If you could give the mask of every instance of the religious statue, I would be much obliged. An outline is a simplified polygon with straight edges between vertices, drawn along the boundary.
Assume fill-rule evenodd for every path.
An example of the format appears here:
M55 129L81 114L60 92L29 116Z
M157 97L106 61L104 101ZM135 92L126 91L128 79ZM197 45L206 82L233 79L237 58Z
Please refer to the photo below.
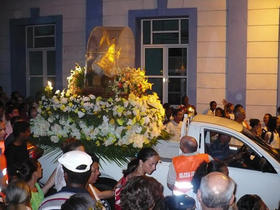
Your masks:
M129 66L134 66L134 56L135 52L134 43L134 37L132 31L127 27L95 27L92 31L88 40L86 58L85 86L84 90L84 94L93 94L97 96L101 96L105 97L109 96L111 91L107 89L109 81L116 75L117 75L121 68Z

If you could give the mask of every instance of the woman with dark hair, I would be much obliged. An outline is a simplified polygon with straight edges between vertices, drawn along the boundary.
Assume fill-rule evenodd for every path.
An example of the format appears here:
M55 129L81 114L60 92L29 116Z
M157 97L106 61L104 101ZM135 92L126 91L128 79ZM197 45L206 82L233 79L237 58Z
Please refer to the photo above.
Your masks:
M251 129L250 131L257 136L261 136L261 124L259 119L251 119L249 120Z
M264 127L263 125L262 130L261 138L262 137L264 139L265 134L268 130L267 125L268 127L268 123L270 119L272 116L271 114L267 113L266 113L263 118Z
M275 117L271 117L268 122L267 127L268 131L265 134L264 139L267 143L271 145L271 147L279 149L280 148L280 144L279 135L277 131L277 118Z
M161 184L156 180L154 178L145 176L135 176L137 177L132 177L123 188L123 189L120 195L121 199L121 203L120 204L122 209L129 210L140 210L144 209L147 210L151 210L155 208L157 202L163 199L163 188Z
M246 194L239 199L237 203L238 210L268 210L268 208L264 202L258 195L254 194L255 195Z
M234 108L234 105L231 103L226 102L224 106L225 117L228 118L232 120L234 120L234 116L233 112Z
M120 194L127 181L131 178L137 176L142 176L146 174L150 175L156 170L156 166L159 160L159 155L156 151L151 148L142 148L137 155L137 157L132 160L128 163L127 169L123 171L123 176L118 183L115 190L115 208L116 210L120 210L121 209L120 204Z
M225 113L223 109L219 107L218 106L215 110L215 116L221 117L225 117Z
M40 204L43 200L44 198L44 194L48 193L47 192L52 186L51 184L47 184L41 189L40 185L36 182L42 177L42 170L41 165L37 160L29 159L28 160L24 162L16 167L16 177L17 179L25 181L28 185L31 191L31 198L30 202L33 210L39 209L38 208Z

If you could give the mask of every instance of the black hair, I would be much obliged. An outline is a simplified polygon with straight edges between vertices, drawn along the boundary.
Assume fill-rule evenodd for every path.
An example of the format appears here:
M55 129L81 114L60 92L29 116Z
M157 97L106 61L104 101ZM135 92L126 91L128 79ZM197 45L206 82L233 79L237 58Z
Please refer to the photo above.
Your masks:
M144 162L148 159L154 156L158 156L158 154L154 149L150 148L142 148L137 155L137 157L133 159L129 162L126 170L123 170L123 173L124 177L125 177L136 170L139 164L139 161L142 160Z
M280 114L280 105L277 109L277 113Z
M193 198L186 195L181 195L177 196L173 195L174 196L166 196L165 198L165 202L166 206L165 210L187 210L189 209L194 210L196 206L195 204L195 200Z
M276 130L277 124L277 117L271 117L268 122L267 127L268 131L272 132L272 133Z
M87 172L80 173L74 172L69 170L63 166L63 170L66 174L67 172L67 178L66 183L77 184L81 184L79 185L85 186L91 174L91 170L85 171Z
M203 177L212 172L218 171L216 172L222 172L222 168L226 168L227 166L223 161L217 160L213 160L208 163L204 161L205 162L202 162L196 170L191 182L192 182L193 188L193 192L196 193L197 193L198 189L199 189L202 177Z
M266 205L263 201L258 195L254 194L246 194L239 199L237 203L238 210L265 210Z
M182 112L182 110L180 109L174 109L172 114L174 117L179 113L177 112Z
M17 123L16 121L13 127L13 134L16 139L20 134L20 133L24 133L30 126L28 122L24 121L18 121Z
M233 113L237 113L240 109L240 108L244 108L243 105L239 104L236 104L234 108Z
M17 178L22 180L26 182L30 181L32 178L33 173L38 169L38 161L31 159L27 159L27 160L20 164L16 165L16 176Z
M222 115L221 117L225 117L225 112L221 107L217 107L215 112L215 116L217 112L220 111Z
M20 116L16 116L12 117L10 121L12 126L13 127L15 123L20 121L24 121L24 119Z
M209 103L210 107L215 103L217 104L216 101L212 101Z
M260 120L258 119L250 119L249 122L250 122L250 126L253 128L255 126L257 126L260 122Z
M77 147L84 146L82 142L81 141L74 138L69 138L67 139L62 143L61 148L63 152L64 153L75 150Z
M95 154L91 154L91 156L93 163L96 163L94 162L99 163L99 159Z
M61 210L84 210L95 209L95 203L92 198L91 198L89 194L85 193L78 193L73 195L70 198L64 202L61 207Z

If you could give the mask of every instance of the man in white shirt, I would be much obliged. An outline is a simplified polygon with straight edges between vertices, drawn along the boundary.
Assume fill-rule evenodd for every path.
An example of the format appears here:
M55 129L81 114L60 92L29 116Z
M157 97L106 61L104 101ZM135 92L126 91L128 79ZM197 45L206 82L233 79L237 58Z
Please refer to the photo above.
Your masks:
M166 130L171 136L170 140L173 141L180 141L181 129L182 125L183 113L180 109L175 109L173 113L173 117L174 119L170 121L170 122L166 124Z

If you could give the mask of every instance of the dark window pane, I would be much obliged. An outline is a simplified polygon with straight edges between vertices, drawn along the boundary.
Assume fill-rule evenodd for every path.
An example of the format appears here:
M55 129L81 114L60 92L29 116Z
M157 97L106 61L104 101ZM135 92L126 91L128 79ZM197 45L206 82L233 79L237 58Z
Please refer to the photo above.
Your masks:
M151 22L152 21L143 21L143 44L150 44L151 40L150 41L151 33L150 26Z
M178 33L153 33L153 44L178 44L179 42L178 38Z
M171 75L184 76L186 75L187 57L187 48L169 48L168 51L168 74Z
M42 75L43 73L43 65L42 52L29 52L29 67L30 65L29 74L32 75Z
M181 101L182 97L186 95L186 79L173 78L169 78L168 83L168 103L175 105L177 105L181 104Z
M35 48L51 47L54 47L55 45L55 38L53 37L43 37L39 38L35 38Z
M35 96L38 91L42 91L43 87L43 78L41 77L31 77L30 80L30 96Z
M53 25L48 25L46 26L36 26L35 29L35 36L39 36L54 35L55 33L55 26Z
M28 27L27 32L27 47L29 48L33 48L33 27Z
M153 31L163 31L178 30L178 20L153 20Z
M186 44L189 42L188 38L189 40L188 33L188 21L187 19L183 19L182 21L181 19L181 42L182 44Z
M162 63L163 65L163 49L161 48L146 48L145 51L145 65L146 75L161 75L163 74L162 70L163 68Z
M148 93L152 92L156 92L159 97L159 98L162 103L162 95L163 85L162 87L163 83L162 84L163 79L161 78L148 78L148 81L153 84L152 87L152 91L148 91Z
M47 54L47 74L50 75L55 75L56 73L56 52L54 51L48 51Z

